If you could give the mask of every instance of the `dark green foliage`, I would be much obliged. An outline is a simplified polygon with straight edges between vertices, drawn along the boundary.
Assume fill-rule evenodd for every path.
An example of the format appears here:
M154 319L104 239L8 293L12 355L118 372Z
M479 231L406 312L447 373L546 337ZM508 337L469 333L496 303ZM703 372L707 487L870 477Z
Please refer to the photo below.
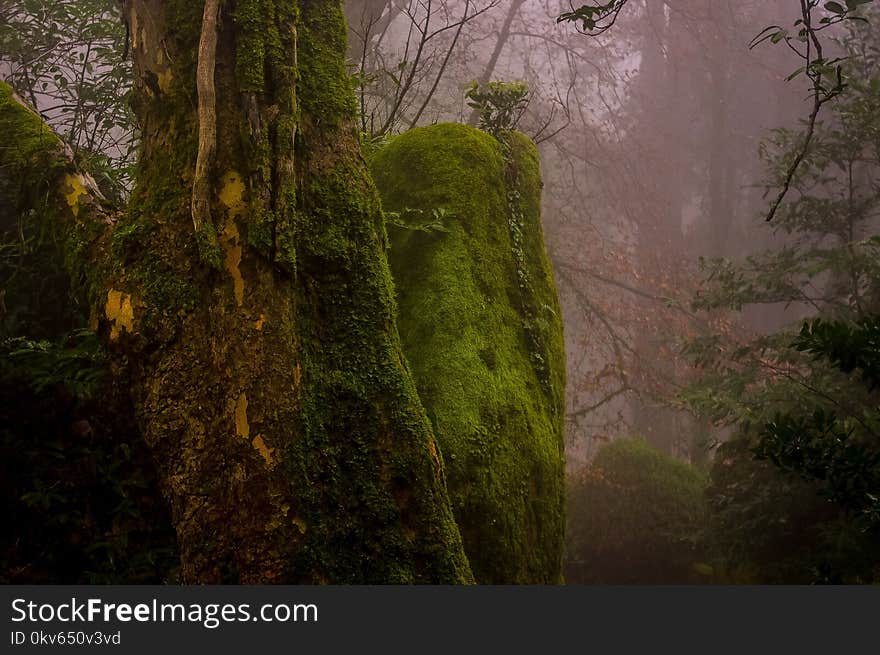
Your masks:
M506 145L478 130L461 125L442 124L413 130L397 137L372 158L372 169L386 208L395 218L389 225L390 261L398 296L400 333L418 391L432 421L444 461L454 512L476 580L482 583L559 583L563 542L563 435L564 361L561 314L540 225L540 177L536 147L522 134L505 133Z
M19 376L36 395L43 394L60 384L75 399L88 400L104 380L104 362L94 333L87 330L80 330L62 336L58 341L35 341L22 337L7 338L3 340L3 351L6 359L7 372L13 372L13 377Z
M0 581L10 583L162 582L169 580L176 565L175 539L165 505L159 494L151 461L125 402L117 394L126 391L111 384L107 361L95 335L81 328L86 324L85 302L71 294L70 270L64 267L65 256L90 241L68 213L70 198L65 198L76 171L62 154L60 141L38 116L16 102L8 85L0 84L0 131L15 138L0 151L0 194L6 202L0 210L0 318L0 480L6 513L0 537ZM82 268L84 276L95 272L91 262Z
M819 409L806 416L788 414L780 415L765 427L754 453L760 458L767 459L782 469L798 473L806 478L823 482L821 491L830 498L859 513L864 513L864 519L871 524L880 523L880 454L876 446L867 445L857 432L858 428L851 422L840 421L835 414Z
M880 538L876 532L867 532L856 526L843 508L820 494L821 484L779 468L768 461L754 459L755 439L742 436L725 443L718 449L707 494L709 517L706 532L706 544L715 573L714 582L765 584L864 583L877 582L879 573Z
M811 354L817 359L826 359L843 372L849 374L859 371L862 384L870 387L865 394L868 402L860 413L847 416L825 407L825 403L807 401L800 407L778 415L764 427L755 450L757 456L771 461L779 467L818 482L822 493L851 512L866 529L880 529L880 409L876 389L880 367L880 354L878 334L880 327L877 317L871 316L861 320L856 324L818 319L805 323L792 347Z
M115 413L114 391L107 387L106 364L94 336L80 331L53 342L9 338L0 343L0 483L5 511L0 538L0 583L160 583L173 581L176 558L175 536L157 487L152 462L127 413Z
M620 12L629 0L611 0L607 2L601 2L591 5L583 5L570 11L560 14L557 19L557 23L575 23L583 33L596 35L602 33L614 25Z
M59 264L61 250L55 236L41 219L39 210L18 211L13 201L0 208L0 335L28 334L38 338L54 337L58 328L71 329L81 326L82 322L72 309L67 276ZM21 181L13 182L0 172L0 196L12 201L18 194L9 187Z
M62 267L61 245L65 237L55 228L58 208L51 190L59 171L57 161L49 154L61 146L55 135L48 131L38 117L30 112L9 109L20 106L14 103L12 88L0 82L0 131L18 136L14 147L4 148L0 155L0 248L0 336L27 334L35 338L47 338L83 325L69 299L67 274Z
M880 169L878 51L875 33L860 22L852 25L841 44L851 57L842 64L848 86L810 136L807 130L776 130L760 151L768 165L767 190L784 189L790 173L793 181L771 224L783 245L752 256L740 264L721 259L709 263L709 281L694 303L698 309L739 311L744 307L785 302L815 316L766 335L743 340L742 334L711 333L687 346L702 374L682 395L703 417L734 428L735 440L719 450L710 496L713 520L709 531L720 570L736 581L779 582L867 582L876 578L880 519L880 400L876 388L880 372L880 326L877 319L880 278L875 218L880 198L874 179ZM790 168L808 141L800 167Z
M700 540L705 518L704 490L706 483L706 474L693 466L664 454L639 437L615 440L602 447L592 463L570 479L568 494L568 522L566 582L584 584L681 584L707 581L706 566Z
M865 382L873 389L880 385L880 316L871 315L863 318L853 324L837 321L815 319L804 323L798 336L792 344L796 350L809 353L818 359L825 358L842 371L848 374L858 370Z

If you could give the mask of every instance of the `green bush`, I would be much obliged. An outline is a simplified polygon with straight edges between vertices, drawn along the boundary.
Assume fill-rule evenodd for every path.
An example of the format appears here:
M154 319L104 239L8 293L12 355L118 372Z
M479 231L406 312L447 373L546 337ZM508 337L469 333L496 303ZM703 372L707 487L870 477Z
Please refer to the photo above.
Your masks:
M707 476L697 468L660 452L639 437L615 440L601 448L592 464L584 468L569 481L566 577L568 583L591 584L673 584L704 582L707 572L699 537L705 518L704 492Z
M494 81L481 85L474 80L466 91L467 104L478 112L479 118L478 127L496 137L502 132L515 129L528 104L529 92L527 85L523 82L516 82L508 83L500 81Z

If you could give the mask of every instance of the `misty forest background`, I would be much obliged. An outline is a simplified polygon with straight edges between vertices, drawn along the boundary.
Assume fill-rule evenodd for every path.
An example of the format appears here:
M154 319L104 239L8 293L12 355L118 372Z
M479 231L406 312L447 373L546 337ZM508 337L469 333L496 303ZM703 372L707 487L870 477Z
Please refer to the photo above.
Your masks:
M880 581L880 86L880 15L872 2L820 3L785 0L630 0L580 10L560 0L348 0L348 58L363 157L372 162L394 155L395 137L419 126L460 122L492 133L515 128L537 143L543 184L541 224L558 291L565 334L566 384L565 402L566 514L564 578L567 583L875 583ZM106 437L122 427L97 425L90 409L104 400L100 387L103 356L90 330L73 329L60 336L25 331L32 315L59 312L54 274L41 268L41 226L4 208L0 272L0 468L7 518L0 532L0 580L6 583L45 582L137 583L178 581L178 546L143 443ZM0 3L0 74L62 137L108 199L124 205L136 181L139 131L132 105L129 30L113 0L19 0ZM24 302L5 290L23 276L40 281ZM439 206L418 228L443 232L450 219ZM407 214L386 207L390 231ZM806 32L800 20L805 6L815 22Z

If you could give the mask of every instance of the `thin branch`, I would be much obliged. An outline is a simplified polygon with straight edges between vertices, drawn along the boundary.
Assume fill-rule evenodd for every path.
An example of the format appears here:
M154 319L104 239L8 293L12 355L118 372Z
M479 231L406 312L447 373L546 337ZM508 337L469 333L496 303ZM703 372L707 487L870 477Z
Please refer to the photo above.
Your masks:
M197 76L198 110L198 150L192 194L191 211L194 227L197 233L206 224L211 224L209 172L212 166L216 148L216 94L214 81L220 0L205 0L203 20L198 51Z
M463 18L459 23L452 42L445 56L431 88L424 98L423 102L413 118L410 122L410 127L414 127L418 122L433 96L447 67L448 63L457 44L467 17L471 0L466 0L465 5Z

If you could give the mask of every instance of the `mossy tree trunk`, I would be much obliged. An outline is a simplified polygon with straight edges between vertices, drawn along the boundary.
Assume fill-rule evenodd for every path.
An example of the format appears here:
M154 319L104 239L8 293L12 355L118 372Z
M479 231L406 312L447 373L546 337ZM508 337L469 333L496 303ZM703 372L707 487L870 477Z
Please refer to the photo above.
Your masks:
M92 307L92 323L114 355L120 382L130 386L137 421L158 465L163 491L171 506L185 582L470 582L471 574L449 506L442 469L433 436L401 354L378 199L361 157L353 124L353 97L344 67L345 29L339 0L129 0L124 3L136 73L135 101L144 143L137 182L127 211L113 221L87 191L71 183L69 163L50 178L66 228L67 267ZM10 96L2 113L32 123L36 117ZM52 142L50 157L63 157L58 142Z
M453 508L475 578L481 584L553 584L561 581L564 540L564 411L565 358L561 312L551 266L546 253L540 219L541 183L537 148L526 136L512 131L495 138L474 128L455 124L440 124L412 130L395 138L372 158L372 169L387 209L402 213L391 227L390 262L399 294L401 335L421 398L433 422L447 468Z

